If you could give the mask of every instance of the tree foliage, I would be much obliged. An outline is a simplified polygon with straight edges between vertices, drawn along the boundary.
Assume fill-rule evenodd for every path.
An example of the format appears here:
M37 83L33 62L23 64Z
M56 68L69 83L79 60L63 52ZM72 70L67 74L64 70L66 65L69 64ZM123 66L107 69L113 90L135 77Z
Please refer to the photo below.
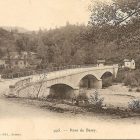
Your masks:
M127 21L131 22L133 18L138 18L140 15L140 4L139 0L113 0L109 3L104 2L100 1L92 1L92 4L90 6L91 15L90 19L91 19L89 23L93 25L98 24L96 25L102 26L106 24L111 24L116 25L122 23L126 23Z

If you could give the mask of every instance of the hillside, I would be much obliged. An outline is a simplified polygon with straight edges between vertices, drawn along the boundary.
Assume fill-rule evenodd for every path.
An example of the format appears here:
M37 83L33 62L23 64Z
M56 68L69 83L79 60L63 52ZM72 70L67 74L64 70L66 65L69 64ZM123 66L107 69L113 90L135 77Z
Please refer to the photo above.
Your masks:
M1 26L1 28L10 32L12 31L16 31L20 33L28 33L29 31L24 28L15 26Z
M140 64L139 59L140 61L140 27L138 22L136 23L129 24L126 26L122 26L118 28L115 28L111 26L106 27L101 29L97 27L92 27L81 25L68 25L64 27L46 31L41 30L37 33L30 32L30 34L26 33L22 33L12 32L2 29L0 29L0 50L1 56L7 53L7 51L33 51L38 53L40 57L44 60L43 65L49 66L53 65L58 66L62 65L83 64L92 64L96 63L97 59L105 59L109 63L122 63L123 59L126 58L131 59L129 58L134 58L138 67Z

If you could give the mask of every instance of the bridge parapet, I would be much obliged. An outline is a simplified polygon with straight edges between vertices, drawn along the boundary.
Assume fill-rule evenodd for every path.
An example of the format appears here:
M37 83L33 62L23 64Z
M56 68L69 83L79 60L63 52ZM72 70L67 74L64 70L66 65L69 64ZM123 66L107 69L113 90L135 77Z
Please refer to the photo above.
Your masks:
M24 86L25 86L31 82L31 78L27 78L22 80L21 80L17 82L13 85L11 85L9 86L10 90L13 90L11 91L15 90L16 91Z
M61 71L72 69L72 70L80 68L82 69L82 68L86 69L84 68L98 68L96 69L101 68L103 68L111 66L112 68L112 66L115 67L119 67L116 65L108 65L100 66L91 64L92 65L71 65L58 67L54 67L45 69L33 70L29 70L25 72L12 73L8 74L2 74L1 77L5 79L12 79L26 76L37 75L45 73L49 73L58 71L62 72Z

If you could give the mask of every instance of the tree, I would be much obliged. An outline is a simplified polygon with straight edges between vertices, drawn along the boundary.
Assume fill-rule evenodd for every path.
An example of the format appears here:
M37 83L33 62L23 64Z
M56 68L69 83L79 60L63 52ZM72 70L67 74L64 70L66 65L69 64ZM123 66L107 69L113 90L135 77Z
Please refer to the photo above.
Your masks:
M44 45L44 44L41 38L38 38L37 47L37 52L40 59L42 59L41 66L42 68L46 68L48 63L47 57L48 47L49 46Z
M2 49L0 47L0 57L1 59L4 55L4 53Z
M89 23L93 25L98 24L96 25L102 26L106 24L110 24L117 25L121 23L125 23L132 20L132 18L136 18L140 16L140 1L138 0L112 0L112 2L110 3L101 2L101 1L96 2L92 1L93 4L90 5L90 9L91 13L90 21Z
M29 49L29 37L26 35L23 35L19 36L16 40L15 44L18 52L20 53L22 51L27 51L28 53Z

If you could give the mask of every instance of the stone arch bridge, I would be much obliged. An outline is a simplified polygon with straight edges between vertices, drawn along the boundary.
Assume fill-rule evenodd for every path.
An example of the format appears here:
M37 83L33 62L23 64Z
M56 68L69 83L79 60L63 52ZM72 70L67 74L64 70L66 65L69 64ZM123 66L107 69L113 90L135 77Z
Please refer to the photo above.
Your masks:
M46 73L43 74L32 76L23 80L19 81L12 86L10 86L10 93L18 95L16 96L25 97L47 97L50 93L61 92L67 92L67 94L73 93L70 95L73 96L77 95L76 96L79 94L79 90L81 87L88 88L98 89L102 88L102 79L103 75L108 74L112 75L115 79L116 78L118 70L118 65L113 65L111 66L101 66L103 67L96 66L82 67L80 66L76 68L72 68L58 71L52 72L45 74Z

